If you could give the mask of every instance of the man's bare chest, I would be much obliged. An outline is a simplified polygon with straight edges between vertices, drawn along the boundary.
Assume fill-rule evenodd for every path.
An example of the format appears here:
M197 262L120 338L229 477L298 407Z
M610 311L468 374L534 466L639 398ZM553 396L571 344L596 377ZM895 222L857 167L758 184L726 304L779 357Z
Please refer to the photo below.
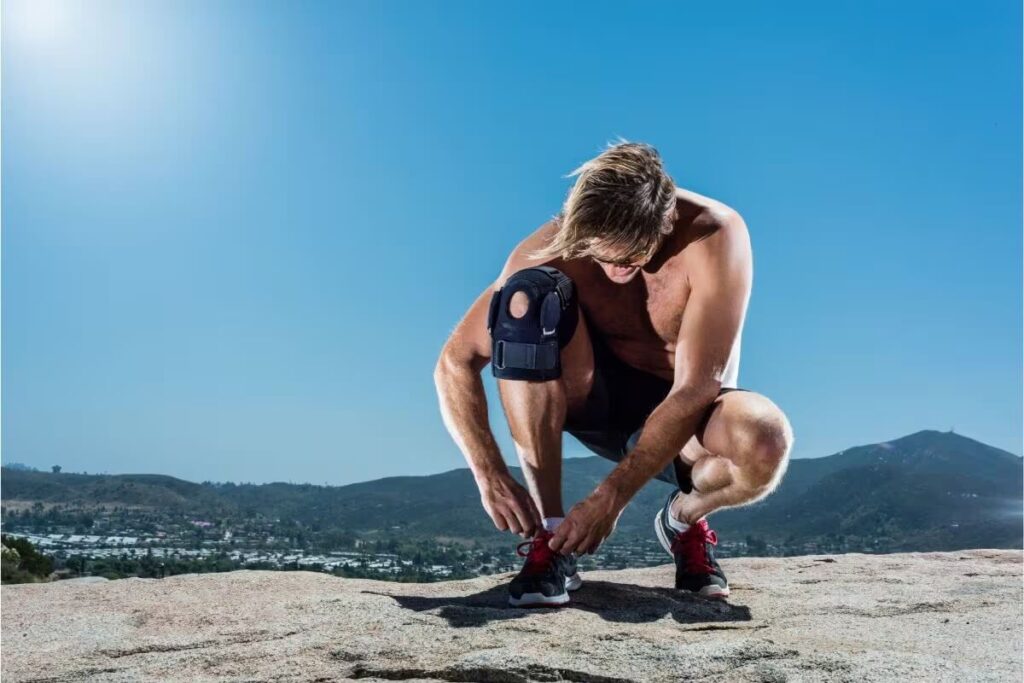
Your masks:
M688 280L682 275L653 277L643 273L627 284L614 284L598 271L596 275L591 273L575 278L580 304L592 332L599 335L613 345L619 343L634 347L647 347L664 351L674 349L689 293Z

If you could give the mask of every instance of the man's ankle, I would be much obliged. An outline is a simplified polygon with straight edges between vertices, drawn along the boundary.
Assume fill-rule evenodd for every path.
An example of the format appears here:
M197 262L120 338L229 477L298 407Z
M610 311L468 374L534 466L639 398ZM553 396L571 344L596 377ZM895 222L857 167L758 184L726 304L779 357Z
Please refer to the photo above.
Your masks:
M679 490L669 505L668 521L669 526L678 532L686 532L691 525L683 520L681 512L681 497L683 494Z

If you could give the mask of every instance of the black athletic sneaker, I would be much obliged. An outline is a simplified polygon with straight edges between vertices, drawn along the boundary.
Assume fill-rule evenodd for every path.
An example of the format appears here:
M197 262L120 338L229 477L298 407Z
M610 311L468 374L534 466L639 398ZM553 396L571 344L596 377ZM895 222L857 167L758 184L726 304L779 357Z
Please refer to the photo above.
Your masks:
M517 607L556 606L566 605L569 601L568 591L577 590L583 583L578 573L575 556L556 553L547 546L552 534L542 530L531 540L520 544L517 549L518 554L526 558L526 562L518 575L514 577L509 586L509 605ZM525 546L528 550L523 552Z
M714 556L713 546L717 545L717 535L713 530L709 529L706 520L702 518L692 525L684 532L678 532L669 525L670 506L678 492L673 492L655 517L655 529L658 539L667 552L674 557L676 568L675 587L712 598L726 598L730 592L725 575Z

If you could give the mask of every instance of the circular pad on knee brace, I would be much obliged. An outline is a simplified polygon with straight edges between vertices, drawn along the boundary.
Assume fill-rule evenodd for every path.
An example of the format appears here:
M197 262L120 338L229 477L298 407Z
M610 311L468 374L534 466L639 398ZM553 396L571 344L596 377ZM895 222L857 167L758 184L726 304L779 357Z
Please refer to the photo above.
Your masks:
M492 371L495 377L504 379L544 381L561 377L560 351L571 339L578 321L578 306L572 280L559 270L546 266L519 270L509 277L501 288L492 297L487 325L492 337ZM513 316L510 308L511 298L521 291L528 301L525 313L518 317ZM521 306L517 306L517 313L521 312Z

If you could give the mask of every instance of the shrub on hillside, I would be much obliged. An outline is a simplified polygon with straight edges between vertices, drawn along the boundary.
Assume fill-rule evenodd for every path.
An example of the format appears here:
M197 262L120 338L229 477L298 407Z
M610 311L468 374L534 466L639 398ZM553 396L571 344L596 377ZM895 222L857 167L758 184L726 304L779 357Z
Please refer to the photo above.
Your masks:
M0 536L0 543L2 543L2 554L0 554L0 582L6 584L35 582L47 579L53 570L53 562L51 558L41 553L26 539L6 536Z

